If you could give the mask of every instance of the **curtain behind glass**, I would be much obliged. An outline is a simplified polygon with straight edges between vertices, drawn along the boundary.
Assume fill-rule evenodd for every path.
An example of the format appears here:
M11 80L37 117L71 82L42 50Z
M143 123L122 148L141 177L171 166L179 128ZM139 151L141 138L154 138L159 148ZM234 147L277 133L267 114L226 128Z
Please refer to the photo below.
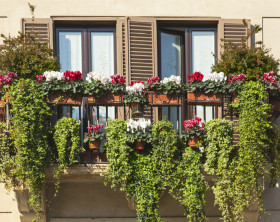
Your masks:
M65 72L66 70L77 71L81 71L82 73L82 53L81 32L73 32L59 31L59 61L61 65L61 72Z

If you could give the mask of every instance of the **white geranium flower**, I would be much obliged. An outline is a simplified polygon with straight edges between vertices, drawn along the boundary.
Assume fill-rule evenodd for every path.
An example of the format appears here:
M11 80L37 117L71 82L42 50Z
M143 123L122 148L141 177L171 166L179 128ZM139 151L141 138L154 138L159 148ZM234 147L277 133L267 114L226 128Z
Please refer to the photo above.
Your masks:
M180 83L181 85L181 77L179 76L172 75L169 77L165 77L162 81L161 79L161 83L166 84L169 82L172 82L170 81L174 82L179 85Z
M143 83L136 83L132 86L127 86L126 89L127 93L130 94L137 94L141 95L143 92L145 87Z
M141 118L137 120L130 119L128 123L127 121L127 131L133 133L136 131L140 130L144 132L147 130L145 129L151 128L152 125L150 120L146 120L143 118Z
M105 76L105 74L103 74L93 71L95 72L92 72L88 73L86 77L86 82L87 80L90 84L93 81L99 81L103 84L105 85L106 84L110 82L110 77Z
M43 76L45 76L47 82L50 82L56 80L62 80L64 76L64 74L60 72L56 71L45 71L43 74Z
M220 73L214 72L212 73L210 73L209 78L209 80L216 81L214 82L222 81L227 79L227 77L225 77L223 72L218 72Z

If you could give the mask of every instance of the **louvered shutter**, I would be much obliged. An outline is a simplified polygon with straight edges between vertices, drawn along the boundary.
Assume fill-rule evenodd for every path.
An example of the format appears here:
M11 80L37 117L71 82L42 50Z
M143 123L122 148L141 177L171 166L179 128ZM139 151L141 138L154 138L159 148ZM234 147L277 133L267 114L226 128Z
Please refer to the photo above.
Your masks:
M150 77L156 75L156 24L155 19L151 18L128 18L128 72L129 82L139 80L146 81Z
M241 19L221 19L219 20L218 29L218 40L219 56L223 49L222 46L227 43L224 43L221 39L229 40L235 44L240 45L243 37L245 37L247 34L247 30L243 23L243 20ZM250 28L250 20L246 20L247 23ZM248 39L247 43L249 47L251 39Z
M50 48L53 48L53 23L52 19L48 18L36 18L33 20L30 18L25 18L23 19L22 20L22 32L24 33L37 34L39 39L43 43L47 42L48 43Z

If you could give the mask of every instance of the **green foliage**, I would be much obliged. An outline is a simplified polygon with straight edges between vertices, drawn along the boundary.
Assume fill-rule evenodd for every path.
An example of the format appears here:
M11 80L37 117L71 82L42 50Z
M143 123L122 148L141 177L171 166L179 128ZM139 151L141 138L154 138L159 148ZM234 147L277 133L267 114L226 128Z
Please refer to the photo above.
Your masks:
M174 175L169 179L173 182L169 185L171 186L170 192L173 197L178 200L183 207L186 215L190 222L201 222L206 219L205 214L205 184L204 177L202 174L202 161L201 154L198 149L194 149L187 147L186 143L183 143L182 146L184 150L181 159L178 160L176 165L177 165Z
M218 205L220 210L221 210L224 221L235 221L233 216L232 207L235 204L233 199L236 194L233 185L233 181L235 180L234 173L234 167L233 160L236 155L236 149L233 144L233 129L228 121L219 119L215 119L206 123L205 128L207 135L206 141L207 145L206 154L205 170L208 174L215 175L217 179L214 179L214 186L212 187L215 197L215 204Z
M145 104L147 101L147 99L144 93L140 95L137 93L133 93L131 94L127 94L123 96L123 100L125 104L138 103L140 103Z
M19 78L25 78L35 79L36 75L41 74L45 71L52 70L60 70L60 65L56 58L53 55L53 50L49 48L47 43L41 43L37 35L33 35L20 33L15 37L9 37L2 35L0 36L5 39L3 39L3 43L0 47L0 70L6 72L14 72L18 74Z
M248 39L250 42L250 38L254 34L258 33L261 29L260 26L256 25L251 30L244 20L244 25L247 30L247 36L243 38L240 46L239 46L228 40L224 40L225 43L223 47L224 49L221 55L221 59L212 67L212 71L223 72L229 77L232 75L236 75L241 73L246 74L248 80L256 80L259 75L268 72L272 71L277 74L278 69L279 61L273 58L273 56L269 54L269 50L264 48L261 42L257 42L254 46L250 47L248 46L247 41Z
M45 176L45 169L50 164L51 152L47 138L48 128L45 123L45 117L50 114L48 106L44 100L43 95L37 86L36 82L29 80L20 79L16 85L12 86L10 92L11 113L12 131L11 136L14 146L17 151L17 155L15 157L15 163L11 173L19 182L29 189L31 196L29 200L30 204L36 207L37 215L37 219L40 220L41 206L41 192L42 186Z
M109 120L108 125L106 128L107 134L106 152L110 165L108 170L105 176L106 180L111 182L111 187L115 189L118 185L121 190L126 192L128 198L133 198L137 208L138 221L163 221L159 214L159 199L167 187L171 187L172 193L180 202L183 206L191 221L204 221L204 183L200 166L200 154L195 151L189 150L184 153L182 158L178 148L177 135L171 122L164 121L160 121L154 124L152 128L152 142L151 146L146 147L144 151L139 152L127 144L129 140L126 128L126 122L119 120ZM184 164L179 164L181 159L185 160Z
M39 86L45 96L46 95L49 93L62 92L67 93L71 95L76 94L83 94L84 92L84 82L82 81L72 81L58 80L54 80L50 82L48 82L44 81L40 83L39 82Z
M207 80L203 82L197 81L195 81L186 83L186 87L185 85L186 90L189 90L195 92L214 93L214 94L221 93L227 93L229 92L228 85L228 81L217 81Z
M108 93L109 93L109 86L106 84L104 84L100 81L94 81L90 82L86 81L84 83L84 94L89 95L93 95L99 97L100 97Z
M59 178L61 171L72 165L77 162L77 157L80 152L84 150L80 146L80 121L77 120L72 118L62 117L64 118L59 119L56 124L55 127L55 131L53 136L57 149L58 154L56 160L57 161L59 165L55 172L54 176L56 180L55 184L58 189L59 186L59 182L60 184Z
M181 84L178 84L174 81L170 81L166 83L160 83L158 90L158 92L160 92L164 94L170 94L168 95L175 94L179 96L181 96L185 93L184 86L183 88Z

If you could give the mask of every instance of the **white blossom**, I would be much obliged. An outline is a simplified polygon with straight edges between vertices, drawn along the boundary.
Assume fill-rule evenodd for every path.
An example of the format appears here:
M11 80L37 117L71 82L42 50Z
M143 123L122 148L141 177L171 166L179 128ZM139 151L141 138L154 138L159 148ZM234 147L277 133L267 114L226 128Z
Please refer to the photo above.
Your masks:
M147 130L145 129L151 128L152 125L150 120L146 120L143 118L141 118L137 120L129 119L129 122L127 122L127 131L133 133L139 130L143 131L144 132Z
M143 83L136 83L132 86L127 86L126 89L127 93L130 94L137 94L141 95L143 92L145 87Z
M161 79L161 83L167 84L167 83L172 81L173 82L174 82L179 85L180 83L181 85L181 77L179 76L172 75L169 77L165 77L162 81Z
M208 79L216 82L225 80L227 79L226 75L225 77L223 72L216 73L218 72L213 72L212 74L211 72Z
M64 76L64 74L60 72L56 71L45 71L43 74L43 76L45 76L47 82L50 82L56 80L62 80Z
M95 72L92 72L88 73L86 77L86 82L87 80L90 84L93 81L99 81L103 84L105 85L106 84L110 82L110 77L104 76L106 75L93 71Z

